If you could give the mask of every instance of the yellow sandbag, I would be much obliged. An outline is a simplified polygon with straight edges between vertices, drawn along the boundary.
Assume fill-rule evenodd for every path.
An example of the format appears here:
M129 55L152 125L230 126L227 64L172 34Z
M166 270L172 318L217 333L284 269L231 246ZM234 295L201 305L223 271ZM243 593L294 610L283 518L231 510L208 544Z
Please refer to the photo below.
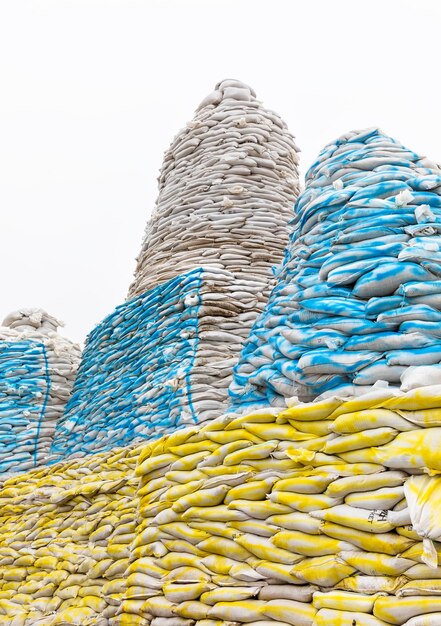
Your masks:
M236 565L241 565L241 563L231 558L213 554L205 557L200 560L200 563L210 571L210 572L223 575L228 575L232 567Z
M196 481L190 481L187 483L169 486L166 491L162 493L160 497L159 496L160 501L174 502L180 498L196 491L203 486L204 482L200 480ZM167 484L170 485L170 484L167 480Z
M437 596L414 596L410 597L381 597L376 600L374 607L374 615L380 619L384 620L391 624L399 626L413 617L429 613L441 612L441 597Z
M245 422L250 423L271 423L275 422L276 417L281 410L273 407L268 407L268 409L255 412L254 411L238 417L234 418L230 423L225 426L225 430L233 430L241 427Z
M289 420L309 421L322 420L327 419L343 402L342 398L337 398L329 398L313 403L305 403L295 402L287 409L278 414L280 418L285 418Z
M196 469L200 463L202 461L208 456L210 455L210 451L204 450L185 456L178 457L178 459L171 464L169 470L172 471L191 471ZM217 444L213 444L215 450L218 447ZM199 445L197 444L190 444L193 445Z
M168 571L170 571L177 568L184 567L200 568L200 557L195 556L188 553L169 552L161 558L156 560L156 564L160 567Z
M204 477L210 477L219 479L223 478L227 479L229 475L231 479L235 480L238 475L247 473L250 477L252 474L252 469L245 464L239 465L226 466L222 464L218 466L208 467L203 467L202 469ZM226 485L226 482L222 483ZM227 483L230 484L230 481Z
M323 446L323 452L327 454L339 454L346 452L373 446L379 446L385 444L394 439L397 433L395 429L388 427L374 428L356 433L340 436L330 440Z
M181 516L182 520L187 521L193 520L208 521L221 521L225 522L234 521L243 521L248 519L248 514L240 509L235 510L232 506L233 502L228 505L222 505L206 507L192 507L186 510ZM247 501L237 501L241 503Z
M201 471L196 469L191 471L166 471L165 478L172 483L187 484L192 481L196 481L205 480L206 478L205 474Z
M343 579L335 585L335 589L343 590L363 594L376 594L378 593L393 594L405 584L407 580L404 576L397 577L383 576L372 576L357 574Z
M372 533L355 529L330 522L321 522L321 532L330 537L344 541L368 551L379 552L386 554L393 555L401 554L413 545L414 541L392 532L388 533Z
M350 565L362 573L374 576L397 576L405 572L414 565L414 561L397 556L392 556L379 553L359 551L342 551L339 556L341 560Z
M271 600L267 602L263 612L265 616L276 621L280 621L297 626L312 626L317 610L308 603L300 602L293 600L279 599L277 600Z
M271 540L278 548L282 548L287 551L310 557L321 556L332 554L336 554L343 550L349 550L354 549L352 545L344 541L337 540L323 535L312 535L298 531L281 531L275 535Z
M272 540L246 533L236 537L236 542L241 546L258 558L278 563L283 563L289 565L294 564L303 558L299 555L285 549L280 549Z
M341 611L333 609L321 609L317 612L313 626L376 626L388 626L387 622L385 622L369 614L351 611Z
M243 564L239 564L231 567L229 573L230 577L239 581L255 583L255 582L260 580L264 577L256 571L254 568L249 565Z
M441 385L434 385L430 386L417 388L397 397L389 399L382 403L382 407L394 410L416 410L437 408L441 407Z
M281 479L274 484L274 490L279 491L285 491L306 494L320 494L324 492L330 483L334 481L338 478L338 474L332 474L324 473L311 476L294 476L291 478Z
M240 522L229 522L228 526L239 533L250 533L262 537L270 537L274 535L278 530L276 525L271 525L268 518L266 521L262 522L251 520L244 521Z
M170 453L176 455L180 457L187 457L204 452L211 452L215 451L218 447L215 443L208 439L206 439L196 442L198 443L184 443L180 445L176 446L169 447L168 450Z
M434 568L427 565L418 563L414 565L406 571L406 578L413 580L420 580L441 579L441 568Z
M206 532L208 536L204 538L206 539L210 538L213 535L233 540L237 536L237 532L222 522L204 522L192 521L191 526L196 529L202 530Z
M274 563L270 561L262 560L255 567L256 572L260 575L260 578L274 579L286 583L302 585L306 582L301 578L295 576L291 573L292 565L281 564L279 563Z
M407 421L396 412L388 409L374 408L376 409L370 409L340 414L333 422L331 429L332 431L343 435L353 433L367 432L371 430L386 427L394 429L396 431L404 431L413 430L412 423Z
M258 595L260 587L242 586L236 586L232 587L227 587L219 588L203 593L200 598L201 602L207 605L213 605L219 602L235 602L248 599Z
M290 425L297 430L303 432L316 435L317 437L321 437L326 435L331 432L331 425L333 424L333 420L324 420L304 421L289 419ZM280 419L286 419L285 417Z
M177 457L173 454L168 453L148 458L142 462L138 465L135 472L137 476L145 476L156 470L164 468L169 466Z
M137 493L138 497L142 497L165 487L169 487L169 484L165 476L162 476L156 479L147 481L143 486L139 488Z
M273 515L288 513L292 510L289 506L277 503L271 500L261 501L235 500L227 505L228 510L232 512L239 512L243 514L242 520L251 518L258 519L266 519ZM234 521L233 519L225 521Z
M329 433L329 434L319 437L311 434L311 439L304 441L299 441L295 443L295 449L302 449L312 451L322 451L327 443L338 437L335 433ZM279 457L284 452L287 450L293 450L293 445L291 441L287 441L285 442L280 442L277 450L272 454L277 458L283 458L283 456Z
M367 475L363 476L353 476L340 478L330 483L326 491L327 494L334 497L344 497L350 494L378 489L385 487L393 487L402 485L409 476L404 472L396 471L385 471L378 474Z
M145 617L150 616L150 620L152 616L164 617L173 617L174 615L173 609L176 608L176 605L168 599L161 595L154 597L150 598L143 603L142 608L142 613Z
M184 566L182 567L174 568L163 577L162 581L166 582L185 583L191 583L208 582L210 579L210 575L203 566L197 567Z
M333 609L341 611L349 611L365 613L372 613L373 607L376 600L380 594L376 593L371 595L339 590L331 590L324 592L315 591L313 595L313 606L318 610L324 608Z
M77 607L65 610L58 613L53 619L50 626L65 626L66 624L70 624L76 626L81 626L85 623L88 618L92 618L96 616L95 610L86 607Z
M335 473L342 477L359 476L377 474L386 470L383 466L377 463L347 463L340 459L339 458L339 463L329 464L324 468L317 467L311 471L311 476L315 473L321 473L325 470L330 473Z
M236 451L229 454L225 457L223 462L225 466L238 465L247 460L255 460L267 458L278 446L278 441L269 441L265 443L256 444Z
M267 480L254 481L250 481L232 488L230 489L225 498L225 503L228 504L234 500L260 500L265 499L276 479L265 479Z
M414 410L415 411L397 410L397 413L404 419L417 426L426 428L431 427L441 426L441 410L440 406L435 408Z
M205 539L209 538L209 533L199 529L194 528L190 526L184 522L171 522L171 523L162 525L161 528L164 532L169 534L178 539L182 539L188 541L193 544L197 545L196 544Z
M281 441L304 441L315 438L315 435L298 431L289 424L279 424L275 423L271 424L266 424L244 423L243 428L248 432L266 441L274 440Z
M441 522L440 518L441 502L441 477L417 476L412 476L405 484L404 489L406 500L408 504L411 521L413 530L424 539L424 548L422 556L423 562L432 567L437 567L438 563L437 549L432 540L441 539Z
M203 620L208 616L209 606L199 601L187 601L179 604L173 609L173 613L178 616L189 619Z
M231 540L220 537L212 537L199 543L198 547L206 553L217 554L222 556L240 561L244 561L252 556L250 552L244 548L241 544Z
M294 461L289 458L276 458L275 455L266 459L256 460L245 460L243 465L248 466L257 472L269 471L276 472L289 472L300 468L301 466L298 462ZM283 457L287 456L284 452Z
M270 525L282 528L288 530L296 530L316 535L321 533L321 527L322 523L321 520L315 519L308 514L296 511L288 514L276 515L267 518L266 523Z
M172 506L172 510L176 512L181 513L192 507L216 506L222 503L229 488L228 486L221 486L211 489L203 489L179 498Z
M176 604L191 600L195 600L212 587L207 582L193 583L189 583L183 584L166 582L163 586L163 592L166 599Z
M331 419L336 419L340 414L357 412L372 408L392 408L390 407L385 407L389 400L398 397L402 397L403 393L398 389L391 387L387 387L383 388L374 388L369 392L360 396L356 396L340 404L329 417Z
M306 558L301 562L295 565L291 569L291 574L296 577L312 584L315 584L321 587L329 587L333 586L343 579L355 572L356 568L351 566L342 560L333 555L323 556L310 558Z
M253 622L259 620L263 614L263 610L267 603L262 601L254 600L242 600L244 601L228 602L220 602L211 607L208 614L209 618L220 619L226 621L249 622Z
M397 595L405 597L408 596L441 595L441 579L428 579L426 580L418 580L410 581L406 583L397 591Z
M228 430L229 431L224 430L212 432L205 432L206 436L212 441L221 445L242 440L247 440L253 443L257 444L262 443L262 439L251 432L243 428L238 428L240 429ZM267 438L272 440L272 437Z
M322 510L315 510L310 513L313 518L328 521L360 530L375 533L382 533L387 532L393 529L394 525L388 521L384 511L380 510L375 510L371 511L364 509L360 509L345 504Z
M413 527L410 523L409 525L401 526L396 526L395 528L395 532L402 536L406 537L415 541L419 541L421 538L419 534L414 531Z
M387 510L393 508L403 499L404 491L402 485L397 487L387 487L365 492L350 494L345 497L345 503L351 506L370 510L373 509L378 509Z
M398 434L396 438L390 443L373 450L375 459L387 467L399 469L426 469L441 473L441 457L438 452L441 444L441 427L433 427L435 428L421 429Z
M342 499L337 499L321 494L301 494L283 491L272 491L268 497L272 503L289 507L305 513L332 507L342 502ZM287 511L280 511L280 513L289 512L289 508ZM278 513L275 512L270 514L273 515Z
M226 457L231 454L237 451L242 449L247 448L253 445L251 441L245 440L238 440L240 441L235 441L222 445L218 446L218 448L209 455L202 460L199 464L200 468L211 466L217 466L223 463Z
M441 562L441 543L428 540L425 539L424 542L418 542L402 553L403 558L408 558L416 562L423 563L435 569L438 567L438 563ZM426 544L429 541L429 545Z

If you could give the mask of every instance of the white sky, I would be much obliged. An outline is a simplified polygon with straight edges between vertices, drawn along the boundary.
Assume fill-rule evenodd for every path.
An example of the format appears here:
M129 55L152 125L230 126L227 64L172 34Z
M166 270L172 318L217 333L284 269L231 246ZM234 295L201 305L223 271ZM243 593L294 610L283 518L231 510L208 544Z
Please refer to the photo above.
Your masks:
M146 221L156 199L156 180L164 152L179 129L191 118L197 105L222 78L237 78L252 85L260 99L284 118L301 148L303 173L326 142L351 129L377 125L415 150L441 162L440 97L440 49L441 1L429 0L0 0L0 128L1 282L0 321L11 310L25 306L40 306L66 322L65 334L78 341L126 297Z

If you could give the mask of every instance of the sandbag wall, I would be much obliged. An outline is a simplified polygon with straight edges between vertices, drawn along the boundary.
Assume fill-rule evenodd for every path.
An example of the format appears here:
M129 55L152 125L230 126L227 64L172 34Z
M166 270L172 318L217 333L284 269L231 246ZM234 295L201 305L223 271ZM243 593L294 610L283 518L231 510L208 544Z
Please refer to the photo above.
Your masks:
M233 407L270 403L276 406L284 406L284 398L296 395L305 401L330 391L350 395L359 393L381 379L397 387L409 367L429 366L441 363L441 252L441 170L436 164L418 155L376 129L350 132L327 146L307 173L305 190L296 203L296 222L278 279L267 306L250 334L235 372L231 392ZM439 383L441 374L432 371Z
M338 626L436 626L441 622L440 493L441 385L404 392L380 388L346 402L336 397L309 404L296 403L281 412L271 408L239 417L230 413L202 427L189 427L138 448L129 447L45 467L5 481L0 492L0 624L53 626L82 625L214 626L214 622L250 623L268 626Z
M23 309L7 315L0 329L0 474L11 472L26 471L46 461L56 425L64 410L65 405L70 395L81 354L80 347L56 333L61 323L44 311L37 309Z

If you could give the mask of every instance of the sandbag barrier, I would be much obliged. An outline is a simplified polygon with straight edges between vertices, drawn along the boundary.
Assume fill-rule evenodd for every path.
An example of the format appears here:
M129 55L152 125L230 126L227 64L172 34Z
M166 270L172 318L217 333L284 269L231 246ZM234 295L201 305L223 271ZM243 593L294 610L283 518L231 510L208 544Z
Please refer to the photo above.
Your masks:
M142 294L158 284L202 265L212 265L258 286L263 282L265 293L269 295L272 265L281 259L288 240L287 222L292 218L293 204L299 193L298 166L298 148L284 121L274 112L265 108L256 98L254 90L239 80L222 80L199 106L195 116L177 135L166 152L158 180L159 194L154 211L147 226L133 282L129 291L129 298Z
M380 388L346 402L337 396L310 404L294 403L283 412L270 407L247 415L227 414L205 425L189 427L137 448L124 448L43 468L6 480L0 493L0 624L52 626L70 625L129 626L223 626L230 623L258 626L354 626L438 626L441 619L440 517L441 495L441 385L404 392Z
M262 311L265 303L263 292L264 283L251 285L227 272L214 267L199 268L170 280L120 306L93 330L88 338L72 395L62 419L58 422L50 457L51 462L61 460L69 455L81 456L144 439L158 437L168 431L216 417L226 409L228 387L231 382L232 367L237 361L242 345L257 314Z
M41 309L21 309L8 315L0 328L0 476L12 472L23 472L46 462L56 425L64 410L65 405L70 395L81 355L80 347L56 332L61 323Z
M441 334L439 328L441 317L441 169L434 163L418 155L376 129L348 133L327 146L307 173L305 190L296 203L296 220L278 280L264 313L257 322L244 348L230 391L234 407L269 403L283 407L283 398L295 395L306 401L325 393L357 394L381 379L399 387L410 367L430 366L441 363ZM430 373L431 384L441 383L441 367ZM428 380L425 373L420 379L420 384Z

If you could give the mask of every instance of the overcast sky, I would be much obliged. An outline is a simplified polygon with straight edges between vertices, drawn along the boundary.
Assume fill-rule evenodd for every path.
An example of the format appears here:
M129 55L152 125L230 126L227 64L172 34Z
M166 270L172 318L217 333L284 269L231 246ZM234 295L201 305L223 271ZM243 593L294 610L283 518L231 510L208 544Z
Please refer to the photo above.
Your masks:
M177 131L192 117L195 108L221 78L238 78L250 84L263 102L283 117L300 145L303 173L326 142L351 129L377 125L413 149L441 162L440 97L440 51L441 1L431 0L0 0L0 122L1 286L0 317L21 306L40 306L66 322L64 334L81 342L96 323L125 300L146 222L155 201L157 178L163 154Z

